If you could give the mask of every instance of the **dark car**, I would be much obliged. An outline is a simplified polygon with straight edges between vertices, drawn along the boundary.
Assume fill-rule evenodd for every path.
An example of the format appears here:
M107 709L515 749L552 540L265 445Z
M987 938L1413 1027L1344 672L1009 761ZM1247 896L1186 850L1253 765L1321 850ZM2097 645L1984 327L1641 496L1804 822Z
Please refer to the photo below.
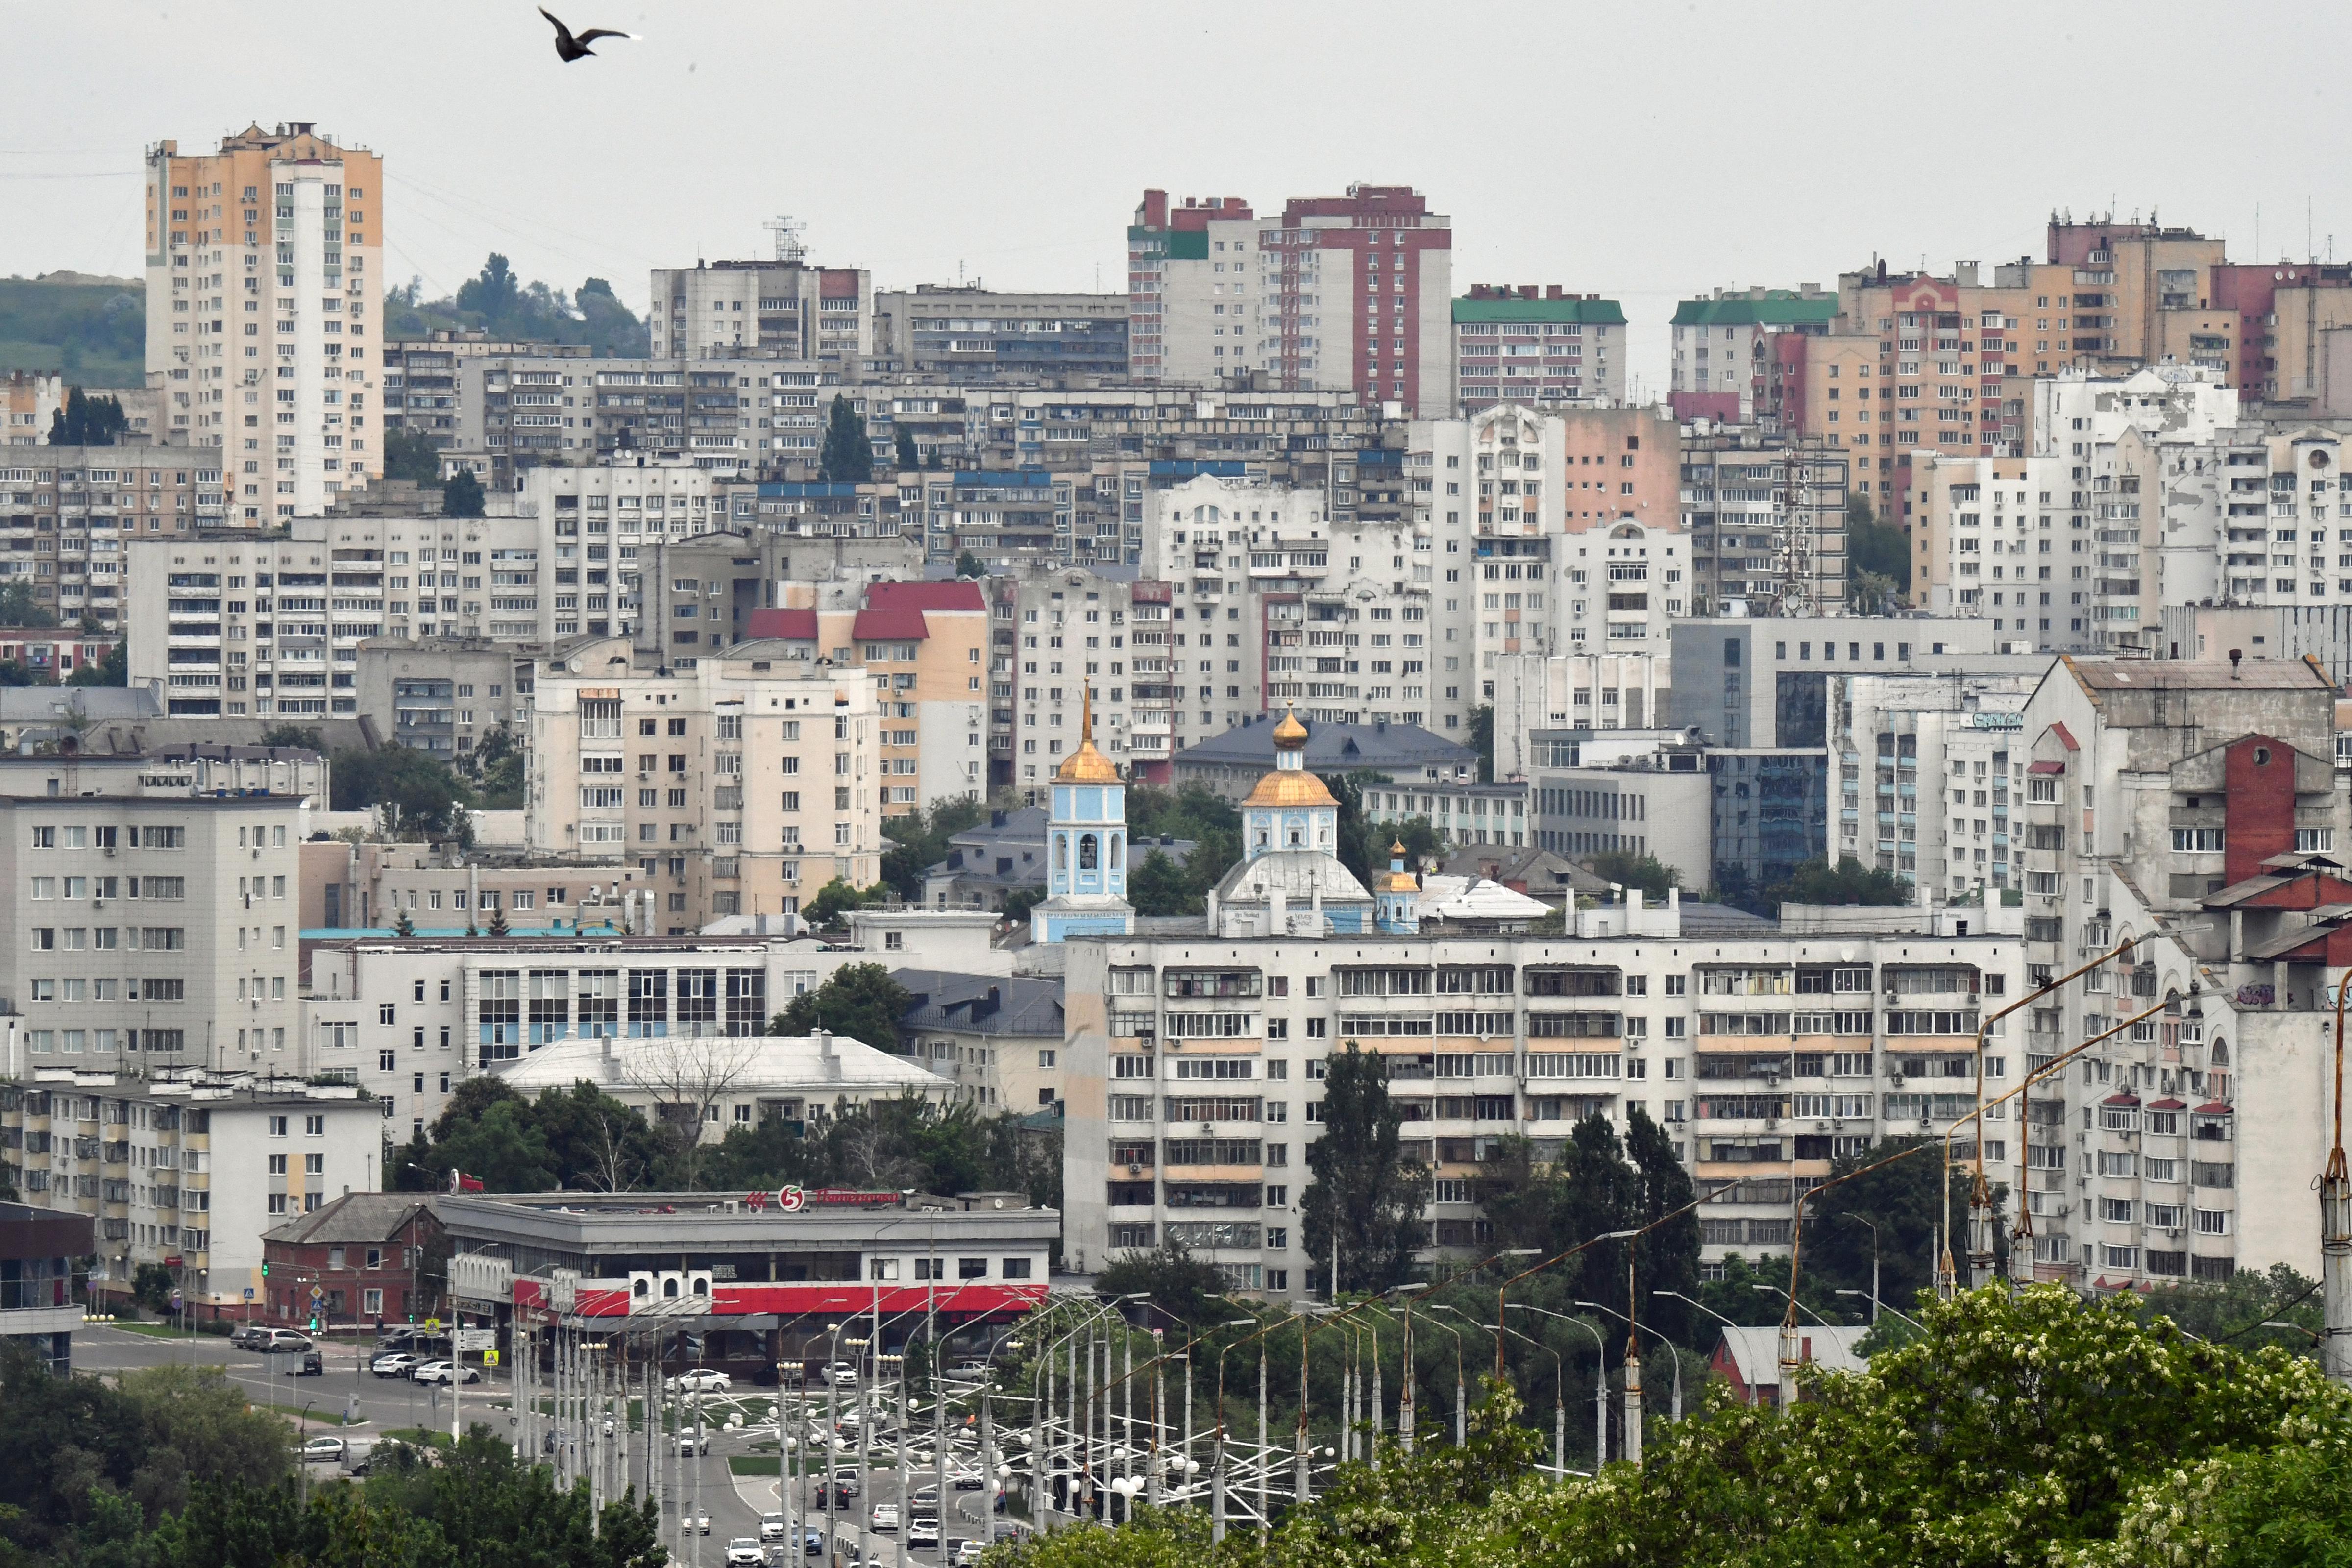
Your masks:
M304 1354L299 1367L293 1374L297 1376L315 1376L323 1375L323 1362L320 1354L314 1351Z

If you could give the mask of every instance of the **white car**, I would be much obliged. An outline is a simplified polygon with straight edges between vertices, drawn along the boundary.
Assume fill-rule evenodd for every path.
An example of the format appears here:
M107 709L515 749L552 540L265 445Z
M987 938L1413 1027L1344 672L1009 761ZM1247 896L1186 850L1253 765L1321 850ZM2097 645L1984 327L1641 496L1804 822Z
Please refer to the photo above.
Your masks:
M461 1382L467 1384L478 1384L481 1380L479 1372L472 1367L457 1365L446 1361L422 1363L409 1375L419 1384L446 1384Z
M760 1529L760 1541L764 1542L780 1542L785 1539L787 1532L786 1516L780 1512L767 1512L761 1515Z
M689 1509L684 1512L681 1521L682 1533L695 1533L698 1530L699 1534L708 1535L710 1531L710 1519L707 1511L698 1512Z
M371 1371L379 1377L400 1377L407 1375L423 1363L419 1357L403 1352L394 1352L376 1356L371 1363Z
M680 1434L677 1439L677 1453L683 1456L708 1455L709 1439L708 1432L698 1433L690 1430Z
M968 1539L961 1542L956 1551L954 1561L959 1568L970 1568L980 1562L987 1549L987 1542L974 1539Z
M908 1547L938 1547L940 1540L940 1524L936 1518L917 1517L908 1522L905 1538Z
M725 1374L707 1368L692 1370L669 1379L666 1383L667 1389L672 1392L726 1393L731 1389L731 1380Z
M302 1444L301 1456L305 1462L337 1462L342 1458L345 1451L345 1441L339 1436L324 1436L310 1437Z
M871 1510L870 1527L876 1531L897 1531L900 1526L900 1510L898 1504L888 1502L877 1502Z
M746 1537L730 1538L726 1551L725 1561L730 1568L761 1568L765 1560L764 1550L756 1539Z
M847 1363L835 1362L824 1368L821 1375L830 1386L855 1386L858 1380L857 1370Z
M991 1373L991 1362L980 1359L966 1359L950 1365L947 1375L951 1379L965 1381L985 1381Z

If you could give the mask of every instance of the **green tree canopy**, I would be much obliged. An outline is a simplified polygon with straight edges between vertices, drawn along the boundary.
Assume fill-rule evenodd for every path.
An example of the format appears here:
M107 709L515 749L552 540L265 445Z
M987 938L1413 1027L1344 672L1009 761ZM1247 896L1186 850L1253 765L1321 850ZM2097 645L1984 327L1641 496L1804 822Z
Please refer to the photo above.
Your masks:
M1139 864L1130 864L1126 888L1128 900L1140 916L1175 916L1193 912L1196 900L1186 885L1183 872L1163 848L1155 846L1144 855Z
M1422 1219L1427 1197L1426 1167L1401 1146L1402 1110L1390 1100L1384 1057L1350 1041L1328 1058L1322 1103L1323 1137L1307 1145L1307 1163L1312 1180L1301 1197L1302 1231L1310 1271L1328 1281L1334 1240L1338 1245L1340 1290L1383 1290L1405 1279L1415 1252L1427 1244Z
M446 481L443 488L443 514L453 519L479 518L485 514L486 500L484 489L478 477L469 470L460 469Z
M127 687L127 641L118 640L97 664L83 662L67 679L66 685L80 687Z
M448 764L421 750L394 745L370 750L352 748L337 750L331 760L332 809L346 811L380 806L393 836L439 838L460 836L464 826L460 807L468 804L468 791Z
M872 450L865 420L853 409L845 395L836 395L831 405L820 459L820 479L830 482L866 482L873 479Z
M393 426L383 433L383 477L388 480L403 480L437 490L443 487L439 451L425 432L403 426Z
M803 1037L822 1028L834 1035L850 1037L887 1052L898 1051L898 1023L914 1000L881 963L866 963L843 965L814 990L798 994L771 1026L772 1033Z
M894 453L897 467L902 471L917 470L921 467L919 455L912 431L907 426L899 426L895 430Z
M986 820L988 807L976 798L943 800L928 809L883 819L882 831L893 843L881 863L881 878L898 898L908 902L921 903L926 870L947 857L950 839Z
M12 578L0 584L0 626L21 627L53 627L58 624L56 615L40 605L33 583L22 578Z
M1180 1245L1171 1244L1158 1249L1127 1251L1097 1272L1093 1289L1100 1296L1114 1298L1142 1292L1154 1308L1199 1329L1234 1315L1233 1304L1225 1299L1229 1285L1214 1264L1193 1257Z
M79 384L71 388L63 405L54 412L49 437L51 446L116 446L128 428L127 417L117 397L110 395L88 395Z
M1588 868L1603 879L1643 892L1647 899L1663 900L1669 890L1680 887L1681 870L1667 866L1653 855L1624 850L1611 850L1593 855L1587 862Z

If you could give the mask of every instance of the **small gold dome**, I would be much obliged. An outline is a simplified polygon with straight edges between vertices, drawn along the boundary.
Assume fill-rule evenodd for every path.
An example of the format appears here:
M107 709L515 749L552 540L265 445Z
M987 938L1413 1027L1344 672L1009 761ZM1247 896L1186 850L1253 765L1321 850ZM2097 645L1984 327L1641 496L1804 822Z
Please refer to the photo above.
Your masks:
M1378 884L1376 890L1395 893L1418 893L1419 889L1416 877L1412 873L1405 871L1392 871L1381 874L1376 880Z
M1275 770L1263 775L1251 794L1243 804L1244 807L1333 806L1339 804L1318 775L1300 770Z
M1085 691L1082 706L1082 737L1080 746L1055 772L1054 776L1056 783L1117 784L1122 782L1117 769L1095 746L1091 738L1091 687Z
M1296 718L1295 710L1286 710L1285 719L1278 722L1273 732L1272 742L1278 748L1303 746L1309 736L1305 725Z

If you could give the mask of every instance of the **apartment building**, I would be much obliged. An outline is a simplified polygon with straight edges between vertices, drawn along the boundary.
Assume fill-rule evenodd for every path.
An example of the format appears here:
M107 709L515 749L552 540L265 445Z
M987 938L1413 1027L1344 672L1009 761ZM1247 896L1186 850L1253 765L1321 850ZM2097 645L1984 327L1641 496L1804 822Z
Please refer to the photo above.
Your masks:
M882 290L875 303L876 357L898 374L943 378L956 384L986 385L1009 381L1084 384L1095 379L1124 380L1128 374L1129 298L1121 294L1010 293L964 286L921 284L912 290Z
M480 931L499 916L519 934L598 931L617 936L640 930L645 923L643 904L634 898L646 884L643 871L614 856L596 858L492 852L407 841L352 843L341 839L318 839L301 847L300 926L306 933L337 931L392 931L405 923L411 934L453 936Z
M316 134L312 122L294 121L266 131L257 123L223 140L217 153L183 156L169 139L146 151L146 371L168 396L169 439L215 450L232 474L231 521L248 528L322 512L382 472L380 380L375 367L382 345L383 158Z
M1677 622L1671 636L1672 700L1667 705L1667 723L1675 729L1697 729L1708 743L1729 747L1816 748L1827 745L1827 681L1835 675L1907 672L2042 674L2049 658L2030 649L2001 651L1989 622L1970 617L1885 616L1824 616L1800 620L1724 617Z
M39 605L68 624L90 616L110 631L122 632L126 542L134 537L188 534L200 528L220 528L227 518L218 457L183 447L46 447L16 455L23 463L0 462L0 525L6 528L5 554L0 554L0 581L26 581Z
M1279 216L1256 217L1246 204L1232 198L1191 199L1173 207L1164 191L1146 191L1129 230L1131 365L1136 379L1165 384L1264 384L1280 390L1349 389L1368 405L1392 403L1428 417L1452 411L1454 401L1450 222L1408 187L1358 184L1340 196L1293 199Z
M295 1016L290 987L299 966L295 858L308 816L299 794L195 797L170 766L82 763L70 755L11 758L0 813L9 824L0 858L16 942L0 965L0 994L13 1001L21 1052L30 1064L111 1071L191 1066L221 1070L279 1070Z
M538 645L495 642L484 637L436 637L428 639L369 639L359 644L356 674L357 711L368 714L390 742L455 762L495 730L504 729L519 744L527 733L535 662L547 652Z
M885 816L907 816L949 799L982 797L988 789L986 662L991 613L981 584L967 579L944 582L777 584L778 596L799 603L755 613L749 618L754 635L802 674L844 679L851 668L868 672L880 720L880 802Z
M1844 605L1847 575L1845 511L1853 469L1848 457L1832 447L1772 436L1753 428L1695 427L1681 438L1681 508L1692 564L1692 604L1731 612L1800 617L1833 612Z
M900 1025L915 1058L956 1087L958 1097L988 1111L1051 1110L1059 1104L1063 1080L1059 1059L1065 1038L1064 985L1060 980L962 973L925 969L899 969L892 976L915 1000Z
M692 268L652 268L649 326L653 356L684 360L760 359L818 361L847 369L876 353L875 299L866 270L810 266L793 245L773 260L699 262Z
M1844 674L1827 680L1829 790L1837 813L1831 858L1895 872L1935 897L1958 902L1993 889L2017 889L2023 839L2023 805L2014 787L2022 763L2022 708L2040 679L2039 674Z
M1407 1152L1430 1168L1429 1246L1435 1256L1464 1256L1489 1236L1473 1196L1478 1174L1508 1133L1531 1137L1539 1159L1557 1158L1580 1118L1597 1113L1622 1126L1635 1107L1664 1125L1703 1190L1733 1189L1704 1216L1704 1258L1786 1247L1795 1198L1826 1178L1830 1160L1894 1131L1948 1125L1976 1106L1953 1062L1970 1062L1981 1011L2021 992L2020 941L1918 910L1883 924L1825 910L1806 929L1715 928L1678 907L1579 911L1576 937L1419 935L1412 874L1384 878L1379 924L1338 936L1326 924L1353 911L1335 860L1311 847L1273 853L1330 862L1319 870L1280 868L1297 892L1266 910L1241 887L1194 931L1071 940L1066 1000L1066 1250L1074 1268L1094 1268L1127 1251L1181 1244L1216 1265L1234 1289L1305 1299L1315 1287L1297 1218L1325 1062L1342 1041L1381 1053L1404 1117ZM1990 1083L2006 1088L2023 1070L2003 1037L1987 1064ZM1986 1154L2007 1157L2009 1124L1994 1121ZM1297 912L1310 886L1318 898L1313 916Z
M1566 292L1560 285L1520 286L1481 284L1451 303L1457 389L1464 411L1474 413L1500 401L1544 405L1596 398L1618 403L1625 397L1625 318L1619 301Z
M1838 312L1838 298L1808 283L1795 290L1759 288L1714 291L1711 297L1681 300L1672 320L1671 405L1678 419L1706 418L1734 424L1751 424L1769 410L1775 360L1773 342L1780 334L1817 335L1829 332Z
M551 643L572 637L625 635L641 615L645 551L656 542L683 540L727 527L727 507L715 475L688 462L614 460L592 466L544 466L524 472L515 511L533 525L536 559L513 563L515 609L506 612L521 640ZM520 574L527 565L546 574L533 578L527 605Z
M1497 659L1493 689L1495 773L1502 778L1525 777L1535 761L1528 736L1538 730L1639 731L1664 724L1671 701L1670 626L1649 640L1618 639L1623 647L1598 638L1586 642L1572 654L1512 654ZM1619 582L1642 582L1636 578L1612 581L1612 595ZM1630 651L1639 646L1654 651Z
M2341 967L2336 847L2347 828L2347 807L2336 773L2336 689L2306 661L2063 659L2053 666L2027 702L2012 763L2012 790L2023 794L2022 883L2029 978L2062 973L2129 938L2144 939L2129 959L2026 1015L2029 1063L2147 1014L2027 1098L2027 1182L2036 1276L2106 1289L2229 1276L2236 1268L2319 1267L2311 1189L2328 1144L2327 970Z
M72 1330L83 1320L86 1308L75 1299L73 1281L83 1259L96 1253L97 1226L89 1218L13 1202L0 1203L0 1274L9 1288L0 1294L0 1338L40 1358L60 1379L71 1374Z
M830 880L867 888L879 877L883 718L877 695L866 681L792 662L773 642L741 645L681 671L633 668L625 645L612 643L579 649L560 670L542 667L534 689L527 838L533 854L633 860L664 900L655 918L663 934L684 935L723 915L794 912Z
M533 369L592 358L591 345L499 341L482 330L434 329L422 338L389 340L383 350L383 425L385 430L404 429L423 437L435 449L480 449L486 401L478 365L484 361L522 358L530 361ZM535 399L526 395L521 405L532 407Z
M1136 783L1167 785L1172 755L1178 748L1179 669L1187 658L1175 653L1173 585L1156 579L1121 581L1082 569L1056 569L1035 563L989 581L989 788L1018 787L1032 805L1076 742L1089 706L1098 747Z
M1549 731L1532 737L1536 763L1517 787L1528 797L1528 843L1563 857L1589 862L1591 857L1613 852L1652 857L1680 874L1681 885L1696 890L1717 885L1717 783L1706 752L1666 734L1620 733L1610 738L1618 744L1593 747L1573 732Z
M89 1286L96 1300L128 1295L140 1267L164 1266L192 1307L240 1312L264 1295L263 1233L347 1193L378 1191L383 1178L379 1109L346 1085L304 1083L298 1078L148 1069L144 1077L90 1065L51 1066L24 1055L12 1038L5 1083L0 1083L0 1155L16 1189L36 1208L89 1216L98 1233Z
M339 516L296 519L284 529L258 535L236 531L124 542L131 627L127 659L132 681L156 683L170 715L194 718L358 717L362 647L374 639L462 638L528 641L541 627L533 608L544 596L538 588L539 528L530 519Z
M63 374L13 370L0 383L0 445L25 447L47 444L53 423L65 405L68 394Z

